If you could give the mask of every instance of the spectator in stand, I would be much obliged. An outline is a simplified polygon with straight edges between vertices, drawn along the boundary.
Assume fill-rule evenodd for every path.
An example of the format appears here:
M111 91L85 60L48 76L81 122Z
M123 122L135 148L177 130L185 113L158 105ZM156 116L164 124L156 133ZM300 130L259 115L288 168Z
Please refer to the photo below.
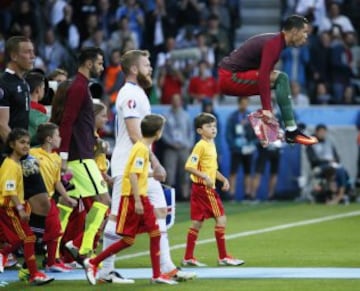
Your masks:
M308 44L300 47L287 47L281 52L282 69L288 76L290 82L293 81L297 82L300 86L302 90L306 90L306 69L310 58L309 53L309 49Z
M190 97L191 101L196 103L200 102L205 98L209 98L213 100L217 99L219 95L219 88L218 81L212 76L212 72L209 63L203 60L198 63L198 75L192 77L189 82L188 93Z
M52 4L49 8L50 22L51 26L54 27L64 18L64 8L67 4L67 1L63 0L54 0ZM49 2L51 1L46 1Z
M315 103L323 105L328 104L331 102L332 98L331 94L328 93L328 89L325 83L319 82L316 86L316 88Z
M113 49L110 55L110 64L106 68L104 72L104 86L106 97L106 105L111 106L115 104L116 99L118 92L123 85L125 81L125 77L120 63L121 57L121 51L118 49Z
M99 26L102 30L104 34L105 39L109 39L110 36L112 31L116 28L116 21L115 12L114 8L115 8L114 1L111 1L114 3L110 3L110 0L99 0L97 4L97 11L99 23Z
M328 30L326 31L332 30L332 26L336 25L340 26L341 29L343 33L349 32L353 32L355 31L353 26L349 18L345 15L341 14L341 4L336 1L331 1L328 11L328 17L324 17L321 23L320 31Z
M24 1L19 1L15 2L14 12L12 18L12 22L10 30L13 34L17 34L21 31L21 27L25 25L29 25L32 29L33 34L33 38L32 39L36 40L37 38L37 33L39 32L39 28L37 24L35 10L34 12L33 6L30 0L22 0Z
M112 32L108 43L109 47L109 49L121 48L121 47L127 39L131 39L134 43L134 47L137 48L139 47L139 41L138 37L136 33L130 29L129 25L129 21L128 16L124 15L117 21L118 25L118 28Z
M176 37L176 48L179 49L192 48L196 46L196 41L193 27L188 25L180 29L179 29L178 33Z
M225 5L224 1L220 0L209 0L207 5L206 5L205 9L202 10L202 17L207 19L208 18L212 15L217 15L219 19L220 23L220 27L230 32L231 26L231 19L228 6Z
M103 30L99 28L97 28L88 39L85 40L82 44L82 48L89 47L96 47L101 48L104 52L104 60L107 65L109 62L109 54L108 43L105 39Z
M60 42L66 47L72 49L78 49L80 44L80 36L78 27L76 25L73 20L73 9L71 5L67 4L63 9L64 18L56 25L56 34L59 39Z
M198 27L200 23L201 6L198 0L182 0L177 2L179 6L178 8L177 19L177 23L179 27L183 27L187 25L194 27Z
M44 45L38 47L40 57L44 60L48 72L55 70L57 68L62 67L68 65L69 60L69 56L63 45L56 39L54 31L52 28L48 28L45 33Z
M349 56L348 56L343 38L343 33L340 26L333 26L332 31L332 36L330 62L330 70L332 79L331 81L332 87L333 103L337 104L341 104L344 102L343 97L345 90L345 88L349 86L352 73L351 70Z
M207 62L210 66L212 72L215 68L215 55L213 47L207 45L206 40L206 36L204 32L200 32L196 34L196 39L197 45L195 46L199 49L200 53L200 59L203 60L207 61Z
M88 13L90 14L86 14L82 20L82 21L86 23L82 23L77 27L79 27L80 37L80 46L81 46L83 42L92 36L98 28L99 24L98 22L98 18L96 13Z
M97 8L96 5L95 0L70 0L71 4L74 9L74 19L75 23L79 29L80 33L80 42L89 37L92 31L96 29L98 26ZM91 16L89 22L89 16ZM85 26L84 24L85 21Z
M213 48L215 53L215 63L218 63L229 51L230 50L229 39L227 31L220 27L219 17L217 15L213 14L209 16L208 21L207 31L206 32L207 44Z
M312 84L309 84L310 91L316 93L316 84L320 82L329 85L331 80L330 69L331 42L331 34L327 31L323 31L319 36L318 41L314 42L315 43L310 43L310 56L309 67L311 74L309 81Z
M165 145L163 156L163 164L167 173L166 182L169 185L180 190L180 200L188 199L190 186L189 182L189 178L184 168L187 159L194 142L194 135L193 124L189 114L184 109L181 95L175 93L172 97L172 102L170 110L165 115L166 121L162 138Z
M309 0L298 0L297 3L295 11L296 14L302 15L309 19L312 23L315 28L320 29L323 19L326 18L326 9L325 0L319 0L315 1Z
M165 46L166 38L174 33L177 29L175 21L169 17L167 13L166 4L164 0L157 0L155 4L154 8L147 12L145 18L145 23L146 31L144 40L148 47L151 53L151 62L153 66L156 64L156 59L158 53L165 50Z
M291 99L294 107L305 107L309 106L309 97L301 92L301 88L298 82L294 81L292 81L290 85L291 93Z
M244 175L244 196L248 198L251 194L251 170L253 155L256 149L255 143L257 139L247 117L250 112L248 109L248 97L238 98L238 109L231 113L227 121L226 128L226 139L231 153L230 168L230 176L229 181L230 185L229 194L229 199L235 201L236 197L236 182L239 168L242 164Z
M174 94L178 94L182 95L182 87L185 81L181 71L177 69L172 65L171 60L168 60L165 65L160 69L158 77L158 87L161 92L161 104L171 104L171 99Z
M137 36L139 48L143 46L143 33L145 21L143 8L141 8L136 0L124 0L125 4L120 6L119 7L116 11L116 19L119 20L124 16L128 17L129 22L129 26L130 30L136 34Z

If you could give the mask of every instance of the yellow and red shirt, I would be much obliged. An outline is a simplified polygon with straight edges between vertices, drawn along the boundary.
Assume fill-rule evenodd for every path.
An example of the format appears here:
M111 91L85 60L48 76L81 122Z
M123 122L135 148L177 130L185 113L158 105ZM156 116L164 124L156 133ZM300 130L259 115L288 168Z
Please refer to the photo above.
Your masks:
M216 147L213 141L209 142L201 139L194 147L192 152L187 161L185 167L188 168L193 168L198 170L210 177L212 181L216 182L216 174L218 169L217 158L217 154ZM192 182L200 184L205 184L203 179L191 174L190 177Z
M148 176L150 163L149 158L149 147L142 142L138 140L134 145L131 150L127 163L125 167L121 194L124 196L128 196L132 195L132 191L130 181L130 174L135 173L138 177L138 181L139 195L143 196L147 196L148 186Z

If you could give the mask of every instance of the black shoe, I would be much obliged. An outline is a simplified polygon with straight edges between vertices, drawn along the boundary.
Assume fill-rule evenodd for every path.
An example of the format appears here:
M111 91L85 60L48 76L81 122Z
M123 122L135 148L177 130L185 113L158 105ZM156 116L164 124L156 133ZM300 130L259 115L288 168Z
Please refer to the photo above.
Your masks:
M285 141L290 144L298 143L300 144L307 145L311 145L317 143L318 143L318 139L315 137L306 135L298 129L291 131L286 130L285 135Z

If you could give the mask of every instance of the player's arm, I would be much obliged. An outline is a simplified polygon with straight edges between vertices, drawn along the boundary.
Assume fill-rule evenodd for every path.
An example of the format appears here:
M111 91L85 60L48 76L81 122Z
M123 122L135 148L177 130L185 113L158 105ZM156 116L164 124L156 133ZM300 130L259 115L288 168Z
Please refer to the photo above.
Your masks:
M216 174L216 179L222 182L223 183L222 190L227 191L228 191L230 187L228 179L220 172L218 170Z
M21 204L19 199L17 195L10 195L10 198L12 202L15 206L17 210L21 220L25 221L29 221L30 215L26 213L24 206Z
M134 197L135 203L135 211L136 213L141 215L144 214L144 211L142 203L140 197L138 183L138 174L136 173L130 173L129 177L131 186L131 190Z
M133 118L126 118L125 121L126 128L129 136L133 144L135 144L138 140L142 138L142 136L140 126L141 121L140 118L135 117Z
M204 180L206 186L209 187L213 187L214 185L214 181L212 181L210 177L205 173L200 171L200 170L187 166L185 168L186 172L187 171L191 174L199 178Z
M277 61L279 56L275 52L279 49L277 49L275 41L271 40L264 45L262 52L261 61L260 67L258 73L258 77L259 91L263 110L270 111L270 114L272 110L271 101L271 87L270 76L274 66Z
M55 188L59 194L60 194L62 198L62 202L67 206L71 207L75 207L77 205L77 201L69 196L68 196L67 192L65 188L61 182L62 181L57 181L55 184Z
M11 130L8 124L9 122L10 117L9 108L8 106L1 106L0 104L0 136L1 140L5 143L8 135L9 134Z
M60 153L68 153L70 145L72 133L72 129L74 124L77 119L82 106L86 96L86 93L78 94L84 90L80 85L76 87L72 87L68 90L67 99L59 129L61 138L61 144L59 150ZM67 159L66 154L60 154L62 161L62 169L65 160L66 163Z

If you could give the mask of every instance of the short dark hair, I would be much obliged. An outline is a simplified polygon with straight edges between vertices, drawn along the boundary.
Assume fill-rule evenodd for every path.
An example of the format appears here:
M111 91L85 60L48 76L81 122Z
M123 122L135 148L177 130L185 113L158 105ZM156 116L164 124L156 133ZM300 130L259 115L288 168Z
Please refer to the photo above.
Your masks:
M317 126L316 124L315 131L323 130L327 130L327 126L324 124L318 124Z
M14 150L10 147L10 143L15 142L15 141L20 139L25 136L29 137L30 140L30 135L28 131L24 129L20 128L15 128L13 129L12 129L8 136L6 141L5 148L4 152L7 154L11 154L13 151Z
M97 59L98 55L100 55L104 57L104 53L102 49L95 47L87 47L82 49L81 50L78 59L79 64L80 66L84 64L85 64L85 62L89 60L94 61Z
M23 36L12 36L6 41L5 48L5 61L7 62L11 61L11 54L19 51L19 44L23 42L31 42L31 40L30 39Z
M207 124L212 123L217 121L216 117L212 114L211 113L207 113L203 112L204 113L201 113L196 117L194 121L195 127L195 129L203 128L201 127L205 124Z
M304 26L304 25L309 23L309 22L306 17L299 15L291 15L285 20L283 26L283 30L288 31L289 31L294 28L298 29L302 29Z
M47 137L51 137L54 135L55 129L56 131L59 127L55 124L50 122L45 122L47 123L43 123L38 126L36 136L38 141L41 145L45 143Z
M136 65L138 61L141 56L148 57L150 56L149 52L146 50L130 50L126 52L125 52L121 58L121 63L122 69L125 75L128 75L130 71L131 66Z
M165 119L162 115L156 114L149 114L144 117L141 122L141 132L143 137L147 138L154 137L157 131L162 129L164 125L165 121Z
M28 72L30 73L26 74L25 79L28 84L30 88L30 93L32 94L36 88L40 86L43 82L45 85L45 77L41 73L35 72Z

